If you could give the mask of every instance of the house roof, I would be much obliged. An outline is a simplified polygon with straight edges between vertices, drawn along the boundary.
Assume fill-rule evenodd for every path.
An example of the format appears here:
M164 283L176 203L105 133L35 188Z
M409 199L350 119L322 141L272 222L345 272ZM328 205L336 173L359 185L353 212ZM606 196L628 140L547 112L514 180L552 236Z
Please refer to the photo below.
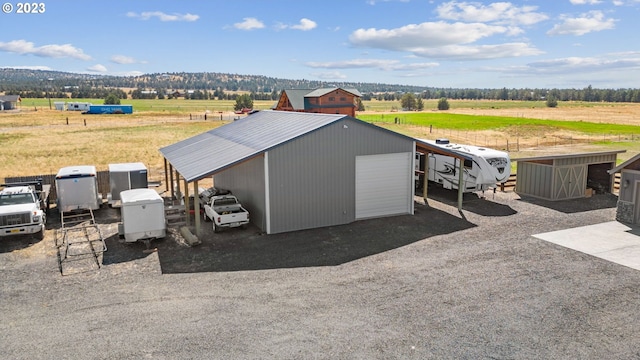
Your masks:
M2 95L4 96L0 96L0 101L5 102L17 102L21 101L21 99L19 95Z
M640 160L640 153L639 153L616 167L612 169L607 171L610 174L614 174L620 171L636 161Z
M241 162L263 153L270 149L340 120L349 116L338 114L321 114L266 110L256 113L228 124L162 148L160 150L165 159L189 182L205 178Z
M283 90L289 100L294 110L305 110L305 98L319 97L327 94L333 91L340 89L353 95L358 97L362 96L360 92L356 89L350 89L338 88L334 87L334 88L306 89L291 89Z
M314 90L306 89L291 89L283 91L286 93L288 99L294 110L304 110L304 101L305 95Z

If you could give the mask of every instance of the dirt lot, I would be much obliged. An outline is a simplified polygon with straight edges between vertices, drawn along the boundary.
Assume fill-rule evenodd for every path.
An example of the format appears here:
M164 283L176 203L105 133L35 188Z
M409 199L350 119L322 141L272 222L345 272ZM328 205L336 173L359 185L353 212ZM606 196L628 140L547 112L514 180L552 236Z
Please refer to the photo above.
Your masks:
M254 228L214 233L207 227L200 246L190 248L174 233L155 244L157 252L145 253L143 244L124 245L118 241L113 220L118 210L100 209L98 219L109 249L100 257L101 269L90 262L74 264L62 277L51 228L41 243L26 237L0 241L0 339L0 358L13 359L215 358L422 359L463 358L531 359L536 358L627 359L640 357L640 272L533 238L532 234L614 220L616 197L608 195L554 203L521 198L512 192L491 194L484 201L473 195L466 195L462 213L457 212L455 193L433 190L427 207L417 198L415 215L356 222L352 224L277 235L262 235Z

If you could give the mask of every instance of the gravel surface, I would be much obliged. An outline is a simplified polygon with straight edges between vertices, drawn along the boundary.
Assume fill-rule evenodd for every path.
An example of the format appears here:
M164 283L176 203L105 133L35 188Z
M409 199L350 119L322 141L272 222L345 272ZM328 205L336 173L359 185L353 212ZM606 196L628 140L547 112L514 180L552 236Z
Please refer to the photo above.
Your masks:
M200 246L191 248L172 230L169 237L152 244L158 251L147 253L143 244L120 244L111 209L101 209L100 226L109 249L98 258L101 268L93 257L63 264L63 276L54 239L54 221L44 241L36 242L30 238L2 238L0 249L0 359L183 359L231 358L236 359L537 359L640 359L640 272L533 238L533 234L615 220L615 196L607 195L555 203L519 198L514 192L489 194L485 200L466 194L462 213L456 209L456 194L433 190L426 207L418 197L415 215L356 222L349 225L267 236L250 227L213 234L207 222Z

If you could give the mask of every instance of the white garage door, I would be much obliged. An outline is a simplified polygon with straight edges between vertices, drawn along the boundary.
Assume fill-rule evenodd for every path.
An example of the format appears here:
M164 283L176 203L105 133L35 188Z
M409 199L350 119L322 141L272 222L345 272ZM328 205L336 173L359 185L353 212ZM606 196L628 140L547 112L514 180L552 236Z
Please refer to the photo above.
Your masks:
M402 214L413 214L412 153L404 153L382 154L356 157L356 206L355 215L356 219Z

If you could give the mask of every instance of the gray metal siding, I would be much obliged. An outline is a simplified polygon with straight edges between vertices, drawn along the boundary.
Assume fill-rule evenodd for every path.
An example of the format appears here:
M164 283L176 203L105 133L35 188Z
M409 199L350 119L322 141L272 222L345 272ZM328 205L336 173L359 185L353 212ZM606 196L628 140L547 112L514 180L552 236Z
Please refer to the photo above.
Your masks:
M403 152L413 152L414 148L412 139L349 118L345 118L269 151L269 184L271 219L270 233L275 233L327 226L345 224L355 221L355 156Z
M232 190L233 194L237 196L242 205L250 212L250 221L261 229L266 232L265 183L264 156L261 155L242 163L241 163L214 176L214 185L219 188Z
M631 203L635 203L634 194L635 183L640 180L640 171L627 170L623 169L621 172L621 180L619 196L619 200ZM628 186L624 187L625 181L628 181Z
M517 162L517 172L516 193L548 199L551 199L553 186L552 182L553 176L553 167L548 165L539 164L527 162Z
M554 164L556 166L562 166L581 165L603 163L615 163L617 158L617 154L597 154L593 155L589 155L577 157L573 157L561 158L555 159Z

